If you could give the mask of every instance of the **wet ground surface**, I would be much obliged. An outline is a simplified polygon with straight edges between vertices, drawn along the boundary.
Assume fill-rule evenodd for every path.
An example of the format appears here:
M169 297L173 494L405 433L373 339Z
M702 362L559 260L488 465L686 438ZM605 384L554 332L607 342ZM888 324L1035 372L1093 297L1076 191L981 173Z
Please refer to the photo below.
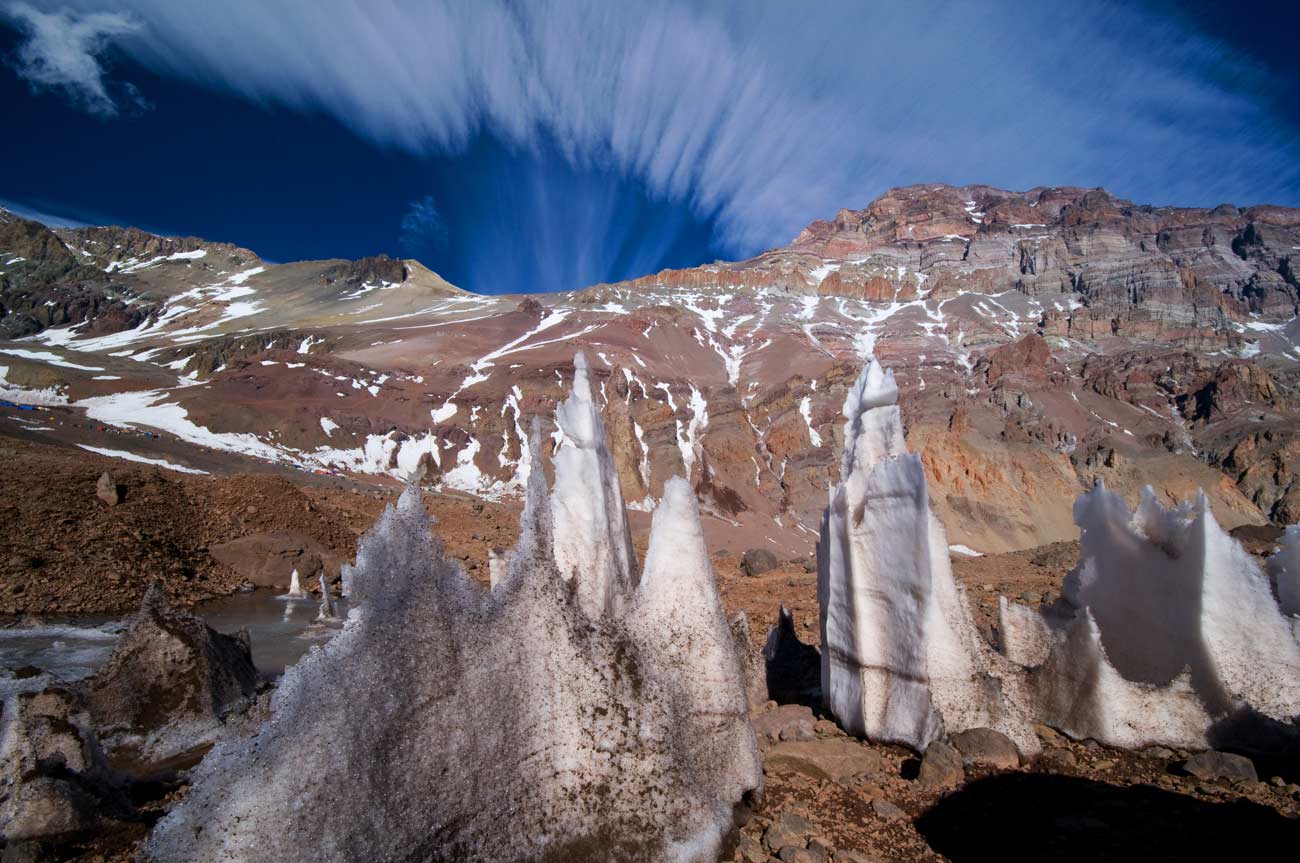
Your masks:
M18 620L0 626L0 669L0 676L0 693L12 688L27 688L22 681L35 679L34 668L69 682L89 676L107 660L129 619L95 617L56 620ZM241 593L199 604L194 610L216 630L230 635L246 628L249 633L254 663L262 673L276 677L314 646L323 643L340 630L341 622L318 623L319 602L316 598L290 599L269 590ZM347 600L337 599L336 612L340 618L347 614Z

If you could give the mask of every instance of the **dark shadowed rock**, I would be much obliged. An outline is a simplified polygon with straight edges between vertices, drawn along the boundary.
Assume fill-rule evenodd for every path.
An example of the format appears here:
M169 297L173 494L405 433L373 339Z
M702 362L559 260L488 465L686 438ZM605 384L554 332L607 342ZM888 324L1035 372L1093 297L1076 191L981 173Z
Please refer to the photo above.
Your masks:
M769 550L760 548L751 548L744 552L741 563L741 569L746 575L753 576L761 575L778 567L779 562L774 553Z
M111 744L130 738L146 761L170 758L211 739L228 715L245 707L256 694L259 678L252 661L246 633L233 637L218 633L197 616L172 606L159 582L155 582L148 588L140 608L106 664L82 685L87 709L101 735Z
M791 612L782 605L779 612L777 625L769 629L763 652L765 661L768 696L776 702L790 704L795 703L810 704L819 703L821 698L820 654L817 648L802 642L798 637Z
M1070 750L1060 747L1046 747L1035 761L1035 766L1040 772L1061 773L1067 773L1076 769L1078 765L1077 759Z
M1014 769L1020 765L1020 757L1017 747L1007 736L995 730L987 728L973 728L951 735L950 742L961 753L963 766L984 765L1004 769Z
M1231 753L1211 750L1197 754L1191 758L1182 767L1186 773L1204 781L1219 779L1231 781L1259 781L1253 762L1248 758Z

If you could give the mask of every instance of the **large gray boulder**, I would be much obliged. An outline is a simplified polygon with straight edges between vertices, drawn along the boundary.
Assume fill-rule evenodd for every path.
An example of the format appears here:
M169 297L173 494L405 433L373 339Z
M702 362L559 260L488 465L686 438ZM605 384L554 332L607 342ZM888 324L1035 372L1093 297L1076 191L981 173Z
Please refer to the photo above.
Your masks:
M86 708L101 737L112 749L130 749L143 764L170 760L211 743L229 716L245 709L256 695L260 679L252 661L246 632L234 637L215 632L200 617L171 605L160 583L150 585L135 616L105 666L81 684Z
M117 777L109 768L93 732L89 728L74 692L60 688L51 688L41 692L21 694L0 705L0 842L14 846L26 842L58 843L99 831L130 811Z

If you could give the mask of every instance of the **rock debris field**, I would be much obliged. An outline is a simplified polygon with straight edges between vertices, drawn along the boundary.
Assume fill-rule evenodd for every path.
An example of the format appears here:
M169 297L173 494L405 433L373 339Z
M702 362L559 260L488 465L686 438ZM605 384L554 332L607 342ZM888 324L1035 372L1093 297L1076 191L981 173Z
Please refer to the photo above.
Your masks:
M59 681L38 667L5 669L0 734L0 828L6 860L439 860L816 861L1189 859L1292 844L1300 837L1300 531L1223 530L1204 496L1177 503L1148 493L1127 500L1099 483L1073 505L1081 540L985 557L952 543L929 500L924 455L908 449L894 375L873 359L847 390L835 439L842 481L832 485L813 556L709 543L694 487L670 478L651 514L628 507L586 357L577 355L550 440L535 423L517 473L523 505L422 492L417 480L380 491L331 476L296 482L275 471L233 476L195 476L26 441L5 441L4 608L18 629L50 625L40 618L131 609L108 662L83 681ZM247 634L219 635L185 607L239 589L285 591L295 571L303 586L348 599L345 622L321 610L322 642L276 681L253 668Z

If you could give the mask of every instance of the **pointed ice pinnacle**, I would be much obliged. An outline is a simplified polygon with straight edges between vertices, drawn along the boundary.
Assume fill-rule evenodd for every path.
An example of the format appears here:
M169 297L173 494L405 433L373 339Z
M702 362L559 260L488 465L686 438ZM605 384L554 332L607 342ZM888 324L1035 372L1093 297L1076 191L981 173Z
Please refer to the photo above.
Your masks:
M562 575L574 582L580 604L590 617L619 612L621 602L637 584L637 572L625 507L600 412L592 397L585 355L578 353L574 361L575 374L571 396L556 407L556 421L564 437L554 457L556 477L551 497L554 557Z
M841 482L832 489L818 544L818 592L821 611L823 699L846 730L872 739L899 742L920 750L943 734L981 726L999 729L1029 753L1038 745L1016 697L1013 667L980 639L951 571L945 530L930 511L927 486L920 458L906 451L893 374L873 360L849 391L843 409L846 420Z
M334 602L330 594L325 574L323 571L319 576L319 581L322 598L317 620L320 621L333 621L338 619L336 614Z
M1289 719L1300 713L1300 650L1271 593L1267 578L1249 554L1216 523L1203 492L1194 504L1188 503L1165 509L1148 486L1136 511L1131 513L1123 500L1100 485L1075 502L1075 519L1081 529L1080 563L1065 579L1062 596L1073 608L1090 608L1110 662L1125 679L1157 686L1167 685L1189 668L1191 685L1211 715L1223 715L1244 703L1273 719Z
M305 598L306 594L301 585L298 569L294 568L291 574L291 581L289 589L287 593L282 595L283 598L290 599L298 599Z
M1102 485L1078 498L1074 514L1081 531L1080 563L1063 584L1063 600L1046 614L1001 599L1000 630L1002 654L994 654L978 636L952 576L943 528L929 510L925 478L919 459L905 450L893 376L873 361L847 395L842 481L832 491L818 546L823 698L846 729L872 738L897 741L921 749L940 735L984 724L1002 731L1024 748L1037 748L1027 722L1043 722L1072 736L1130 748L1155 743L1195 749L1225 743L1268 747L1294 745L1294 719L1300 712L1300 646L1294 638L1296 621L1278 613L1297 601L1300 529L1291 528L1269 566L1278 602L1261 568L1214 520L1205 497L1168 509L1147 488L1135 513Z
M644 580L636 585L630 547L620 564L626 525L598 414L575 418L566 411L569 456L555 459L556 499L586 493L618 505L613 512L555 526L580 508L554 506L541 466L542 446L534 446L519 541L506 555L506 570L489 592L471 580L433 537L418 489L410 487L358 542L357 562L346 577L352 608L340 634L287 670L272 702L272 718L249 739L230 738L213 750L195 770L190 794L158 824L145 847L145 858L158 861L394 861L643 860L649 863L702 863L717 860L736 805L762 785L762 771L747 709L743 674L713 580L694 497L685 481L670 481L654 520ZM604 549L601 567L590 555L559 568L553 536L573 550ZM567 406L581 414L585 397L577 380Z

